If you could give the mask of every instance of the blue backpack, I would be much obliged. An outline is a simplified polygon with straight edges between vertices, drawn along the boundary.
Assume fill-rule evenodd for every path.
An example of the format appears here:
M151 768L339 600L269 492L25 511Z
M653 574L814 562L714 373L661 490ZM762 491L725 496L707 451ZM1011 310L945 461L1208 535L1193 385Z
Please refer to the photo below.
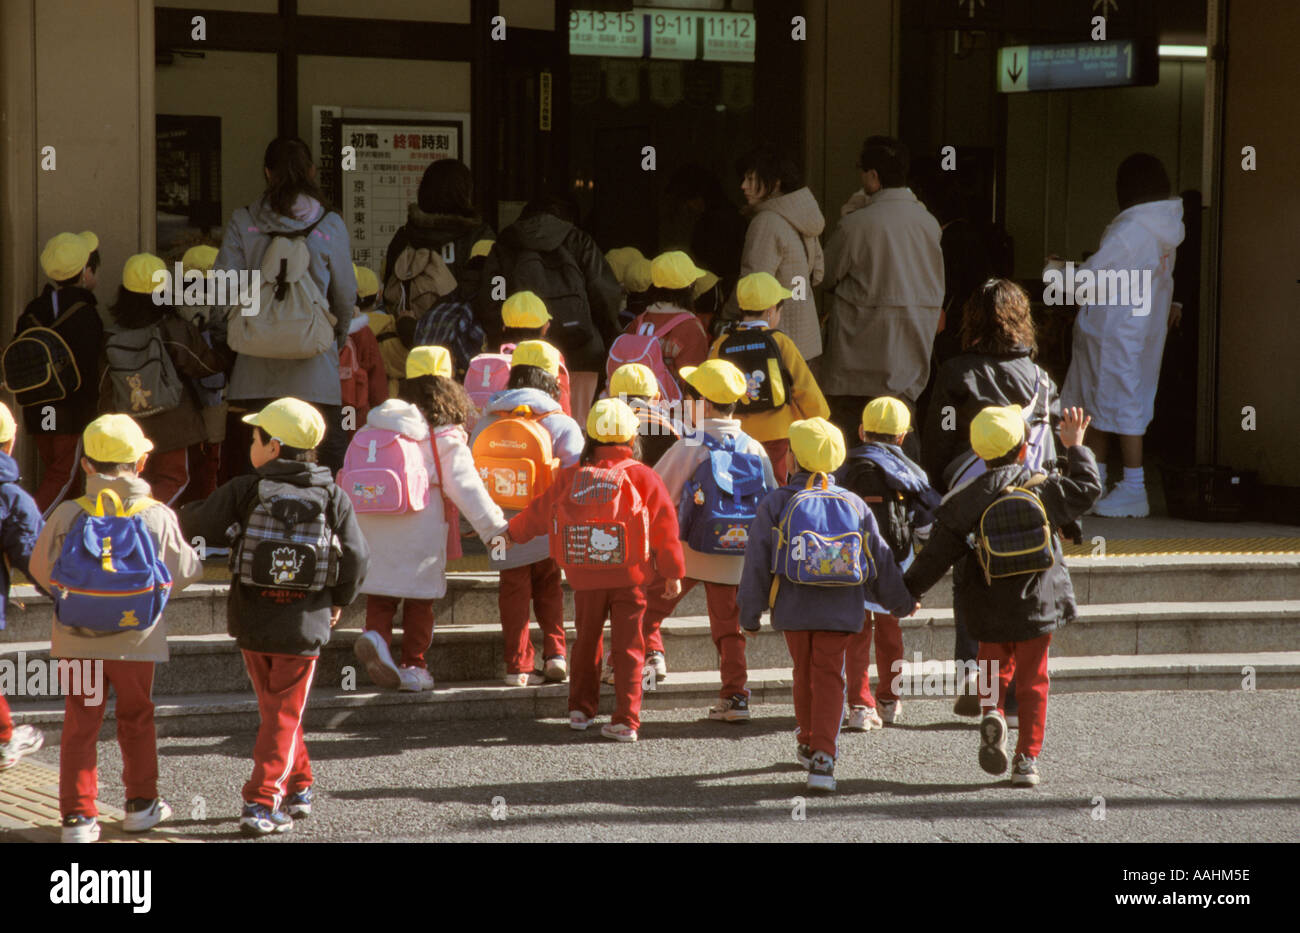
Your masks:
M51 573L51 586L55 592L55 612L59 623L104 632L141 631L153 625L166 604L173 581L140 512L160 503L145 496L126 509L115 492L104 488L93 502L86 496L75 501L86 513L77 517L69 531ZM114 514L105 514L103 501L106 496L114 503Z
M830 586L860 585L875 578L875 569L861 532L863 514L842 487L834 486L825 472L811 475L806 487L792 496L782 513L775 531L777 538L773 553L773 573L799 584Z
M695 551L707 554L743 556L748 540L749 527L756 515L759 503L768 491L763 470L763 459L760 455L738 452L736 448L746 446L748 439L745 434L720 439L701 433L700 437L708 453L685 486L680 502L678 518L683 540Z

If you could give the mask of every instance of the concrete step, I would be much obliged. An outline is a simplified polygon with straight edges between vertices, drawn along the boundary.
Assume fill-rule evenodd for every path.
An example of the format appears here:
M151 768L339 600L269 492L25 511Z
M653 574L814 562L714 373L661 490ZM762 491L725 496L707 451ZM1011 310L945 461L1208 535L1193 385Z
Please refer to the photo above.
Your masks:
M1080 607L1081 620L1060 630L1053 636L1052 655L1062 658L1085 656L1134 656L1195 653L1268 652L1290 650L1300 643L1300 599L1245 602L1105 604ZM233 692L247 689L246 671L233 639L225 635L170 635L171 661L157 667L154 690L156 696ZM489 681L505 675L499 624L454 626L436 630L428 661L436 681L454 683ZM662 630L670 672L715 672L717 659L706 615L667 619ZM953 624L950 610L923 610L902 622L905 659L947 660L953 656ZM336 629L317 666L316 683L324 687L342 687L347 681L364 686L370 681L352 651L360 629ZM765 624L758 639L747 645L747 659L752 669L779 668L789 663L784 639ZM48 658L48 642L0 644L0 658L24 662ZM533 627L534 643L540 647L540 633Z
M1300 555L1203 555L1199 554L1067 559L1079 603L1092 605L1143 602L1192 602L1300 599ZM448 576L448 595L434 606L438 627L468 625L499 624L496 573L453 573ZM167 609L169 632L176 635L223 634L226 630L226 583L203 582L178 593ZM16 586L11 595L7 629L0 630L0 644L47 639L53 604L27 584ZM952 588L949 575L927 594L924 603L927 610L951 608ZM703 587L695 587L678 606L678 615L693 616L706 614ZM363 627L365 599L361 598L345 611L343 627ZM573 618L572 592L565 586L565 617Z
M567 718L567 684L522 688L479 682L445 685L419 695L313 686L305 721L308 730L357 729L374 723L517 719L556 719ZM1053 693L1164 690L1241 690L1246 669L1251 670L1255 689L1300 688L1300 651L1129 656L1053 657L1049 663ZM194 694L157 698L156 723L159 736L249 734L257 729L259 712L250 689L233 692ZM718 679L713 672L680 672L644 695L645 729L653 729L655 709L699 707L701 719L718 694ZM763 717L765 705L791 702L791 673L788 666L768 669L750 669L753 715ZM47 731L47 744L57 743L63 716L62 701L14 699L14 722L34 724ZM951 663L929 662L921 667L917 681L926 699L951 698L956 678ZM600 711L607 715L613 707L612 687L603 686ZM905 685L912 683L913 667L904 665ZM101 737L112 738L114 725L107 723ZM114 718L111 701L107 719Z

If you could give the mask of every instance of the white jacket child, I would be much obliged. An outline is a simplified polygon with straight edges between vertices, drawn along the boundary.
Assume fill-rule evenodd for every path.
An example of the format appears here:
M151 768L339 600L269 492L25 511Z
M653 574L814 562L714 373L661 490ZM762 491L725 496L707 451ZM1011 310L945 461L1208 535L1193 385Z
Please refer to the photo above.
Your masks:
M441 497L449 498L488 547L492 538L504 532L507 523L501 509L490 499L475 469L465 430L457 424L436 428L431 439L428 423L414 404L393 398L370 410L366 423L352 443L364 443L365 432L376 429L398 432L420 445L430 482L428 505L423 510L397 514L357 513L357 519L371 549L371 563L361 593L416 599L438 599L446 593L446 547L449 531ZM434 464L434 444L440 462Z

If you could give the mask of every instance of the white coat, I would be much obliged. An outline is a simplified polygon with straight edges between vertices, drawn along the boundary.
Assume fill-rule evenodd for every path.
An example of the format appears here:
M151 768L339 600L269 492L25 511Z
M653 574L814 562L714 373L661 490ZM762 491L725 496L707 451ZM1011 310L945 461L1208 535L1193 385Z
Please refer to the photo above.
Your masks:
M1137 204L1120 212L1104 231L1098 250L1078 269L1120 271L1141 281L1143 271L1150 270L1150 294L1143 294L1143 308L1134 301L1089 304L1081 307L1074 323L1072 361L1060 394L1062 407L1081 406L1091 415L1095 429L1137 437L1144 434L1152 418L1173 290L1173 273L1176 247L1184 240L1183 205L1179 197Z
M430 480L429 501L424 510L397 514L357 513L356 518L371 550L370 568L360 592L401 598L432 599L444 597L446 590L446 550L448 527L442 499L445 495L468 521L486 545L507 526L502 510L490 499L476 472L464 429L457 424L436 428L431 440L429 426L414 404L391 398L369 412L366 426L359 430L353 444L364 444L367 431L378 429L398 432L419 444ZM435 467L432 444L436 444L440 469Z

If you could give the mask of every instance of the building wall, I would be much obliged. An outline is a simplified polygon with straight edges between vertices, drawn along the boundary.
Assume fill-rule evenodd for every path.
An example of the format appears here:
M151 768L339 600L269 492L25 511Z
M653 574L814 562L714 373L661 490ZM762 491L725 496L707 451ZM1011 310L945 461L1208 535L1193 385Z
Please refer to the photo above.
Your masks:
M1297 322L1300 269L1296 262L1300 190L1295 181L1295 156L1300 150L1300 124L1294 117L1300 85L1294 68L1284 69L1281 63L1293 61L1294 36L1300 35L1300 4L1270 5L1269 17L1252 16L1252 4L1232 0L1227 9L1227 52L1221 188L1218 403L1217 460L1238 469L1258 469L1261 483L1300 487L1300 410L1295 403L1300 399L1300 326ZM1255 146L1258 168L1254 172L1242 170L1242 147ZM1244 406L1256 409L1257 430L1242 430Z

